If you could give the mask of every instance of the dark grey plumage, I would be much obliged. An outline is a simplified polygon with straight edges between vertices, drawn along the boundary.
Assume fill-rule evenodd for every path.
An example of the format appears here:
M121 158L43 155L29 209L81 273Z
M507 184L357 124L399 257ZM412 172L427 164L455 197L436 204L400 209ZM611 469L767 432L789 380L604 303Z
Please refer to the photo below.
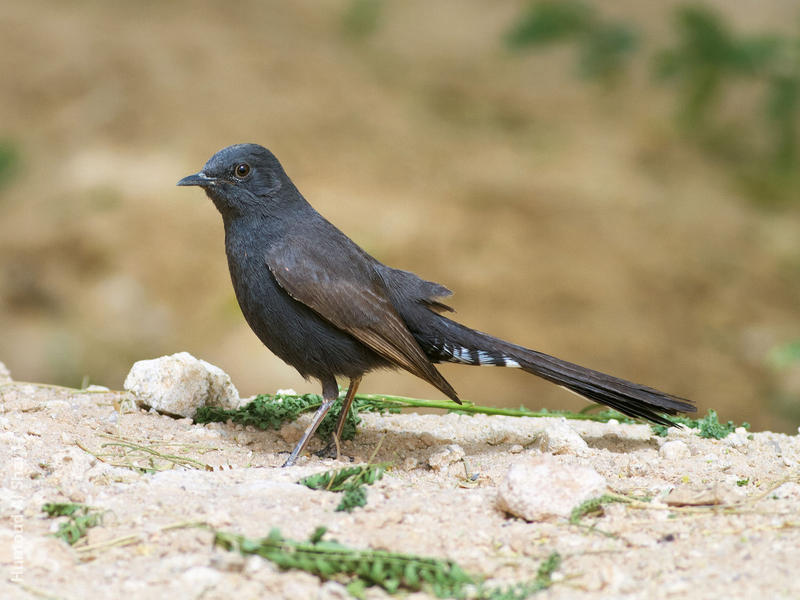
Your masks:
M235 294L249 326L270 350L305 376L317 379L322 383L324 403L286 464L293 463L338 394L336 377L347 377L351 383L335 435L341 434L342 421L363 374L380 367L402 368L432 384L452 400L460 403L456 392L433 365L439 362L518 367L628 415L667 425L672 423L661 415L696 410L689 401L510 343L463 326L440 314L452 310L440 300L452 293L442 285L426 281L409 272L390 268L373 258L318 213L302 196L271 152L257 144L241 144L222 149L209 160L201 172L184 178L177 184L202 186L223 217L226 251Z

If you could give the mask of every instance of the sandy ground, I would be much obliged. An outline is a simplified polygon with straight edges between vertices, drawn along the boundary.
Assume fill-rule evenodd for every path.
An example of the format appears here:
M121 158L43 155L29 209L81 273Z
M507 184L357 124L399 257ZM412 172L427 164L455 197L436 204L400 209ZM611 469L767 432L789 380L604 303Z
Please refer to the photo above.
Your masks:
M764 432L705 441L689 431L675 431L667 438L652 437L648 426L569 422L590 446L584 453L557 455L560 463L591 466L606 479L612 492L655 496L651 509L611 504L601 516L585 517L583 528L561 520L527 523L497 509L497 489L511 465L539 455L534 439L551 419L445 415L366 415L354 442L345 442L343 452L361 462L369 458L382 438L375 460L393 461L393 468L369 490L368 505L349 514L334 511L340 496L294 484L301 476L346 463L305 456L291 469L279 469L302 422L268 433L229 424L198 425L134 408L123 392L86 392L20 383L0 385L0 463L4 465L0 490L0 597L7 598L273 598L345 598L344 587L301 572L281 572L260 557L247 558L212 547L209 531L169 526L200 520L215 528L261 537L277 526L287 538L305 539L321 524L344 545L451 558L471 572L489 574L498 584L531 579L540 561L556 550L565 558L553 586L539 598L800 598L796 567L800 562L800 437ZM80 501L109 511L102 523L74 548L50 535L55 523L41 513L42 504L54 501ZM122 448L102 445L123 440L197 460L205 468L172 468L162 460L150 466L166 469L149 475L101 461ZM466 457L434 471L428 460L449 444L459 444ZM658 447L671 439L683 439L692 455L678 459L664 458ZM669 491L701 503L703 495L722 505L668 507L663 500ZM387 597L382 590L370 590L368 598ZM128 455L128 460L147 466L147 460Z

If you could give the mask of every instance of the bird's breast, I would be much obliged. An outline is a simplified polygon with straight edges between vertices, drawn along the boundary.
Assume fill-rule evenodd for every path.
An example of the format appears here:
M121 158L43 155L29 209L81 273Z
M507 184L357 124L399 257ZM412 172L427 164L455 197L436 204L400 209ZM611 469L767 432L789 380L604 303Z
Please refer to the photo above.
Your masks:
M269 245L255 236L230 235L226 231L226 245L230 274L237 301L248 324L257 336L274 354L298 370L302 375L320 378L324 376L341 376L354 377L378 367L387 366L387 362L349 334L333 325L307 306L291 297L275 279L269 267Z

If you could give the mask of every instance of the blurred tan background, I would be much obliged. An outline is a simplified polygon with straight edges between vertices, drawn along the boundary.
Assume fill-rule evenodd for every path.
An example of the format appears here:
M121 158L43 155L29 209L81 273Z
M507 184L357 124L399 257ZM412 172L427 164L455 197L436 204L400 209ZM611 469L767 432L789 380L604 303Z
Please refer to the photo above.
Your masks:
M16 379L79 386L84 379L118 388L133 361L186 350L227 370L244 395L284 388L319 392L262 347L240 316L229 281L219 215L200 190L174 187L178 178L198 170L215 151L234 142L257 141L273 150L304 195L317 209L380 260L450 286L461 322L531 347L694 399L702 412L714 407L723 419L748 420L755 427L794 432L800 422L800 374L796 363L770 364L770 353L800 338L800 197L783 185L781 201L764 202L757 186L743 185L731 164L693 141L676 124L676 85L654 82L649 55L675 42L674 3L589 3L603 18L625 22L639 33L637 53L613 83L590 81L576 73L576 49L570 42L513 51L505 41L528 3L463 1L305 2L5 2L0 9L0 131L8 169L0 172L0 356ZM519 372L450 366L441 368L465 399L496 405L559 408L584 406L577 397ZM800 33L800 8L790 1L709 3L736 32ZM361 391L439 398L438 392L407 374L379 372L366 379ZM724 128L740 141L757 134L745 126L756 92L747 85L732 89L722 104L732 126Z

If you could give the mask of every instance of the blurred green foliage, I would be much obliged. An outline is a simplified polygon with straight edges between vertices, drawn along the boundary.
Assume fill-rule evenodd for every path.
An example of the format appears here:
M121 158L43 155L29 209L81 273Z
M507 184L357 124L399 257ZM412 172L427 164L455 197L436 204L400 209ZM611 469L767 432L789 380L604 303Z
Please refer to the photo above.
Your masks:
M530 47L540 47L562 41L572 41L579 46L579 71L586 78L612 82L623 70L627 59L637 47L637 36L633 29L623 23L607 22L601 20L593 8L581 2L573 0L559 1L548 1L532 3L505 36L506 45L513 50L521 50Z
M798 139L800 115L800 52L800 34L796 40L793 55L794 64L789 66L785 72L778 72L771 76L769 83L769 94L767 98L766 113L774 132L774 159L777 166L781 169L787 171L797 167L800 162L800 152L798 148Z
M586 32L595 14L590 8L581 2L567 1L547 1L532 3L519 20L506 35L506 43L513 49L517 49L556 42Z
M367 37L376 31L379 25L383 7L383 0L351 0L350 4L344 12L342 19L342 24L344 32L349 36L356 39L362 39Z
M720 99L724 86L739 77L757 77L766 72L779 51L781 41L774 35L738 36L729 29L720 16L701 6L688 6L677 9L676 26L679 38L675 46L657 53L655 63L655 72L662 80L679 80L680 86L682 117L690 127L702 126L710 110Z
M9 139L0 139L0 189L6 186L13 178L16 173L16 168L20 160L20 152L16 143Z
M677 7L674 16L675 39L669 46L652 52L652 71L657 81L670 85L677 99L678 128L690 140L732 174L750 196L765 205L800 200L800 31L794 36L766 33L745 35L734 31L720 14L700 3ZM559 43L575 44L577 50L579 75L586 79L613 86L627 70L644 37L633 25L604 18L594 5L578 0L535 0L526 6L504 35L504 44L513 51L538 50ZM355 39L363 39L375 33L379 26L385 7L385 0L351 0L341 16L344 33ZM741 85L757 89L757 106L747 97L740 103ZM729 108L736 105L733 117Z
M606 81L613 81L621 71L627 57L637 48L638 39L633 30L624 25L616 23L597 24L586 34L582 42L580 60L581 71L586 77Z
M770 410L788 420L797 422L800 418L800 406L797 382L797 374L800 369L800 338L777 345L770 350L766 357L765 363L771 369L773 376L771 384L766 393L769 399Z
M673 47L657 53L655 63L655 73L662 81L677 82L679 102L679 120L684 130L703 143L704 148L725 161L752 195L762 203L800 199L800 179L797 174L800 163L798 148L798 116L800 112L800 35L793 38L772 34L742 35L732 31L720 15L703 6L687 6L679 9L676 16L677 41ZM738 109L737 122L733 124L720 118L726 98L736 96L738 83L748 85L759 93L761 107L746 104ZM762 147L752 141L761 137L766 140Z
M670 47L655 51L652 63L656 80L672 85L677 98L679 128L705 152L717 160L741 182L749 194L763 204L800 200L800 30L795 37L770 33L743 35L732 30L721 15L702 5L685 5L676 10L674 24L677 37ZM505 43L514 50L544 47L557 42L570 42L578 45L581 74L587 78L614 83L627 67L641 37L631 25L603 20L593 8L577 0L540 0L529 5L506 34ZM740 84L754 88L759 106L741 94ZM735 120L731 122L730 107L735 106Z
M778 370L787 368L800 363L800 340L796 340L777 346L771 349L767 357L767 361L770 366Z

